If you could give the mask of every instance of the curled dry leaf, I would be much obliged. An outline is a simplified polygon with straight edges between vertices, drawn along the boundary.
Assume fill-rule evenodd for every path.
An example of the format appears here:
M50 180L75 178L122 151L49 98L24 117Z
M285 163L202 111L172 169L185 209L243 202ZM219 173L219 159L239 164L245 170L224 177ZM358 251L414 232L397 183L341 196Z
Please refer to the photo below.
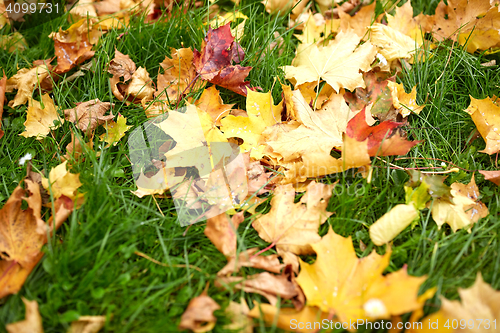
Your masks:
M362 75L359 71L368 72L377 52L376 48L368 42L358 47L361 38L352 31L340 32L326 47L319 47L315 44L300 44L297 49L297 54L291 66L284 66L285 77L290 80L295 80L295 87L307 82L317 82L318 85L320 80L324 80L337 92L342 88L353 90L358 87L365 87Z
M30 98L27 113L27 118L24 124L25 126L25 131L20 134L26 138L31 137L36 137L37 139L41 139L49 134L51 130L55 129L61 126L64 121L65 120L60 118L52 99L48 94L42 95L42 103ZM56 121L60 123L57 125L53 124Z
M76 108L64 110L65 118L67 120L74 123L78 128L87 133L93 132L98 126L114 118L113 114L106 116L103 115L114 105L108 102L101 102L98 98L90 101L79 103L78 102Z
M406 93L403 84L399 84L389 80L388 84L392 97L393 105L403 117L405 117L412 113L419 114L423 107L417 104L416 99L416 86L413 87L410 93Z
M500 186L500 171L493 171L479 170L480 173L484 176L485 176L485 179L490 181L499 186Z
M225 213L207 219L207 224L204 233L211 241L219 251L227 257L230 257L235 255L237 247L237 230L240 223L244 221L243 213L237 213L231 218Z
M114 76L118 77L123 77L125 82L131 79L136 70L136 66L135 64L128 55L124 55L115 48L115 56L110 62L108 66L108 72Z
M495 95L492 98L476 99L471 96L471 102L465 112L469 113L477 128L477 129L485 141L486 145L485 149L480 151L491 155L500 151L500 106L498 103L498 99Z
M278 186L275 190L274 196L271 201L271 208L270 212L256 219L252 224L259 234L262 239L275 245L278 250L289 251L296 254L308 254L312 253L311 243L315 243L321 239L318 233L319 226L324 223L332 213L325 211L335 185L328 185L313 182L308 185L306 194L301 199L299 203L294 203L295 191L291 184Z
M253 248L239 254L236 259L236 255L234 255L228 259L228 263L216 274L219 276L223 276L231 274L239 271L241 267L251 267L266 270L270 272L276 273L280 273L280 272L284 265L280 263L278 259L278 255L260 256L253 256L259 249L257 248Z
M376 221L369 229L370 237L374 244L379 246L389 242L394 239L397 235L407 227L414 221L420 217L418 211L412 203L408 204L398 204Z
M190 301L186 310L183 314L179 326L179 330L189 329L196 333L201 333L210 331L215 325L217 318L213 314L214 310L219 310L220 306L207 294L207 289L201 295L194 298Z
M18 91L14 99L10 101L8 105L13 108L20 105L24 104L31 98L34 88L47 77L52 66L42 65L36 66L30 69L24 68L19 70L14 76L7 80L6 87L6 92L13 92L14 89L17 89Z
M26 309L25 320L17 322L6 325L7 333L43 333L42 319L39 312L38 308L38 304L36 300L29 301L23 297L21 297Z
M234 288L242 290L249 293L257 293L265 297L273 306L277 306L278 296L282 299L292 299L298 296L301 292L299 288L284 275L274 275L267 272L261 273L249 276L246 279L241 277L218 277L215 283L216 286L227 288Z
M106 316L80 316L77 320L72 322L68 333L97 333L103 328L106 321Z

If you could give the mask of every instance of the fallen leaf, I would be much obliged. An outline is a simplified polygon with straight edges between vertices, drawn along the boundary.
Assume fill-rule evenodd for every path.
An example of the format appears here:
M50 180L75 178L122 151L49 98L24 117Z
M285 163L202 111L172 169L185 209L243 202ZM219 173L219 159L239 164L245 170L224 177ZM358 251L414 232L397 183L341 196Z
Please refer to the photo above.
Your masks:
M53 100L47 93L42 96L42 103L30 98L27 113L27 118L24 124L26 128L20 135L26 138L31 137L35 137L40 140L45 137L53 130L61 126L64 121L59 115L56 110ZM53 124L56 121L60 123L57 125Z
M111 121L105 123L104 128L106 129L106 133L102 134L100 137L100 139L108 143L107 148L111 145L115 146L125 134L126 131L133 126L126 126L126 118L119 114L118 113L117 122Z
M270 212L256 219L252 224L259 234L262 239L275 245L278 250L289 251L296 254L309 254L313 252L310 244L317 242L321 239L318 233L319 226L324 223L332 213L325 211L330 199L334 185L328 185L312 182L308 185L306 194L301 199L299 203L294 203L295 191L291 184L278 186L275 190L274 195L271 201L271 208Z
M370 237L374 244L378 246L388 243L393 240L396 236L414 221L419 218L419 212L412 203L408 204L398 204L380 218L373 224L369 228Z
M216 29L210 28L202 44L200 52L195 49L193 63L199 76L204 80L228 89L241 95L246 96L249 83L244 81L252 67L243 67L239 65L231 65L234 59L238 59L243 60L244 52L239 44L234 42L234 38L231 34L230 25L229 23Z
M7 333L43 333L42 319L39 313L37 300L29 301L23 297L21 297L26 309L25 320L6 325Z
M217 320L213 313L215 310L219 310L220 307L207 293L206 289L201 295L194 298L190 301L186 310L181 317L179 328L180 330L189 329L196 333L200 333L207 332L213 329Z
M14 108L17 106L24 104L31 98L33 90L37 87L39 83L43 81L49 74L50 68L45 64L34 67L30 69L24 68L20 69L14 76L7 80L6 87L6 92L13 92L14 89L17 89L18 91L14 99L9 102L8 106Z
M3 75L2 79L0 79L0 139L3 137L4 133L4 132L1 128L1 123L4 105L5 99L6 85L7 81L7 77L4 72Z
M388 84L392 97L393 105L404 118L412 113L419 114L423 107L417 104L416 99L416 86L413 87L411 93L406 93L403 84L399 84L389 80Z
M485 176L485 179L490 181L499 186L500 186L500 171L493 171L479 170L480 173L484 176Z
M200 98L194 104L202 110L203 110L209 114L217 126L221 126L221 119L229 115L230 111L234 104L223 104L222 98L220 96L220 92L214 87L216 86L212 86L204 90Z
M246 21L249 18L240 11L234 12L228 12L222 16L218 15L209 22L210 26L214 29L232 22L234 22L238 19L244 19L239 23L238 23L234 29L231 29L231 33L237 41L240 41L244 35L244 29ZM239 59L234 61L237 63L244 59Z
M241 267L251 267L266 270L270 272L276 273L280 273L284 266L284 265L280 263L278 259L278 255L274 255L262 256L261 255L255 256L254 254L258 252L258 248L254 248L248 250L244 252L239 253L238 257L235 255L229 258L228 263L216 274L219 276L226 276L239 271Z
M74 123L80 129L88 134L96 129L100 125L104 123L113 119L114 117L113 115L103 116L114 104L107 102L102 102L98 99L94 99L86 102L79 103L78 102L76 108L64 110L65 118L67 120Z
M284 66L285 77L290 80L295 80L295 87L307 82L317 82L318 85L320 80L324 80L337 92L342 88L353 90L358 87L365 87L362 75L360 71L367 72L377 52L375 47L368 42L358 47L357 47L362 38L358 36L353 31L341 32L325 47L319 47L315 44L300 44L297 49L297 54L291 66Z
M394 315L400 315L423 307L423 302L417 295L421 284L426 280L426 276L418 277L412 277L407 274L406 268L386 275L381 275L389 264L391 252L389 248L385 255L381 256L374 251L368 256L358 259L354 250L351 238L344 238L338 235L330 228L329 232L317 243L311 244L318 257L313 265L300 261L301 271L296 280L306 295L308 307L317 306L325 313L333 313L337 321L344 322L355 321L361 319L366 320L389 319Z
M407 2L400 7L396 7L394 17L390 14L386 13L387 20L388 26L410 37L414 40L419 44L422 44L423 42L424 33L430 31L434 23L434 17L420 14L415 17L413 15L413 10L411 2Z
M451 301L441 296L442 305L440 311L444 316L453 320L457 319L458 321L463 320L467 322L472 319L474 321L478 318L484 319L484 322L492 323L489 330L487 326L470 328L466 326L466 328L459 331L474 333L498 332L498 326L493 327L493 325L500 317L500 292L494 289L484 281L480 273L478 273L475 283L471 287L466 289L458 288L458 291L461 301Z
M126 85L125 94L130 95L128 99L133 102L140 101L148 101L153 99L153 95L155 91L152 87L152 82L146 69L139 67L132 76L130 83Z
M170 103L175 103L183 94L187 93L186 89L190 87L192 91L196 91L200 89L205 85L204 81L195 81L197 77L196 69L193 64L193 52L190 48L171 49L171 58L166 57L160 65L163 69L164 73L157 76L157 91L155 95L161 98L161 94L166 90L166 94Z
M481 99L476 99L471 96L471 102L467 109L464 111L470 114L479 132L485 141L486 145L485 149L480 151L491 155L500 151L500 106L494 103L497 101L497 97Z
M239 303L231 301L225 310L226 317L231 318L231 323L224 326L224 328L228 330L237 331L241 333L253 333L253 327L254 327L252 319L248 317L250 311L246 302L242 296Z
M207 225L204 231L204 233L221 253L228 257L235 255L237 247L237 230L239 225L243 220L244 218L242 214L238 213L231 218L226 214L221 214L207 219Z
M73 200L77 199L80 195L77 194L78 188L82 186L82 184L79 179L79 174L73 174L66 170L67 160L54 168L53 167L49 173L49 178L42 177L42 183L43 187L53 195L56 199L64 196ZM48 184L50 179L50 185Z
M100 331L104 327L106 320L106 316L80 316L77 320L72 322L68 333L96 333Z
M265 297L273 306L277 306L278 296L282 299L291 299L298 296L300 289L291 282L290 282L286 276L282 275L274 275L267 272L263 272L255 275L247 276L246 279L241 277L218 277L215 283L216 286L227 288L233 288L240 289L248 293L257 293Z
M115 48L115 56L110 62L108 66L108 72L114 76L119 77L123 77L125 82L131 79L136 70L136 66L135 64L128 55L124 55Z
M246 102L246 106L247 116L237 116L231 115L224 117L221 121L221 128L226 138L236 137L244 140L240 147L243 152L250 152L250 156L257 159L260 159L265 146L260 144L261 136L263 132L266 128L275 124L281 122L281 113L282 107L279 105L275 105L271 93L260 93L249 90Z
M450 192L453 200L441 199L437 199L432 203L431 210L432 216L439 229L445 223L449 224L453 231L467 227L472 224L477 222L481 218L486 217L489 213L487 208L482 202L478 201L479 194L479 190L475 183L474 176L468 185L457 183L452 184Z
M365 82L366 88L356 88L354 92L345 92L344 97L352 111L356 112L366 107L365 112L370 111L370 113L382 121L389 120L396 120L397 112L392 108L393 98L388 85L395 78L391 77L390 78L388 73L380 71L370 71L363 74L363 79ZM370 126L375 123L374 119L366 121Z
M496 5L491 5L489 1L481 0L451 0L445 4L442 0L437 6L434 17L433 36L439 41L450 38L455 41L458 41L460 45L465 45L468 52L472 53L479 49L483 50L500 45L500 13Z
M390 121L385 121L375 126L369 126L366 122L363 112L360 112L353 117L349 122L347 126L346 133L349 137L356 139L358 141L368 140L368 154L371 156L380 156L403 155L407 154L410 149L422 141L409 141L402 137L397 129L403 124Z
M43 257L43 253L40 253L37 259L35 260L27 266L23 267L18 263L14 261L0 260L0 299L12 294L16 294L22 287L27 278L40 259Z
M355 34L359 36L359 38L364 38L367 34L369 26L376 22L375 13L376 4L375 2L367 6L363 6L352 16L342 10L342 8L338 9L338 13L340 20L340 31L346 32L350 30L353 30ZM327 0L321 0L325 2Z
M6 51L11 53L16 52L20 52L24 51L27 47L28 44L27 44L26 40L23 35L16 31L16 32L6 35L0 35L0 49L6 50Z
M370 31L370 42L379 49L380 54L389 62L399 59L409 59L412 64L412 59L416 51L420 45L415 40L404 34L386 25L375 23L369 27Z

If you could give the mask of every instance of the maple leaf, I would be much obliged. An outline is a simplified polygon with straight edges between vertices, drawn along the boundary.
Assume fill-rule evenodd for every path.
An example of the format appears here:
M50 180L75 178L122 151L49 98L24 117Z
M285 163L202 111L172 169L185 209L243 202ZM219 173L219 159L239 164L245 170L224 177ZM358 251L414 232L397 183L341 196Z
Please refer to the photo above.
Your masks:
M128 55L124 55L115 48L115 56L110 62L108 66L108 72L114 76L123 77L125 82L131 79L136 70L136 66L135 64Z
M201 52L195 49L193 63L199 76L204 80L228 89L241 95L246 96L249 83L244 81L252 67L243 67L239 65L230 65L234 59L243 60L244 53L239 44L235 42L230 30L230 23L215 29L210 28L201 46Z
M237 230L240 223L243 222L244 218L242 214L235 214L231 219L225 214L221 214L214 217L207 219L207 225L205 229L204 234L209 238L219 251L227 257L233 256L236 252L237 246Z
M24 68L20 69L14 76L7 80L6 87L6 92L13 92L14 89L17 89L18 91L14 99L9 102L8 106L14 108L17 106L24 104L31 98L33 90L37 87L39 83L43 81L50 73L51 66L43 64L43 65L36 66L30 69Z
M467 185L459 183L452 183L450 193L453 200L438 199L433 202L431 209L432 216L438 225L438 229L445 223L449 224L453 231L464 228L476 222L481 218L486 217L489 213L487 208L483 203L478 200L479 196L479 190L475 182L474 177L472 177L471 182ZM469 228L467 232L471 232Z
M26 333L28 332L33 333L43 333L42 317L40 315L38 308L38 304L36 300L30 301L21 296L21 298L25 306L25 310L26 312L24 320L6 325L7 333Z
M226 276L239 271L241 267L250 267L267 270L267 271L275 273L279 273L283 269L285 265L280 263L277 255L267 255L269 256L254 255L260 250L257 248L253 248L239 254L238 256L234 255L228 259L228 263L216 274L219 276Z
M319 47L315 44L302 44L297 47L297 55L293 61L291 66L284 66L285 78L295 80L295 87L307 82L317 82L319 85L320 80L324 80L337 92L342 88L353 90L358 87L365 87L362 75L359 71L368 71L377 51L375 47L368 42L358 47L357 47L362 38L358 36L352 31L341 32L326 47Z
M404 34L386 25L376 23L369 27L370 31L370 42L378 48L380 53L389 63L397 59L410 59L410 63L416 51L420 45L415 40Z
M66 161L56 167L51 169L49 173L49 178L42 177L42 183L43 187L53 195L56 199L64 196L73 200L78 199L77 189L82 186L82 184L79 179L79 174L75 174L71 173L66 169L67 161ZM48 184L50 179L50 185Z
M376 4L375 2L367 6L363 6L352 16L347 13L341 8L338 11L338 15L340 19L340 31L346 32L352 30L361 38L365 37L368 31L368 27L374 22L379 21L375 17L375 12Z
M231 115L227 116L221 120L221 128L226 138L235 137L243 139L243 143L240 147L244 153L250 151L250 156L259 159L262 157L262 151L266 147L260 144L260 139L263 132L266 128L275 124L281 122L281 105L275 105L270 92L266 93L260 93L249 90L246 102L246 106L247 116L235 116Z
M245 300L242 296L239 304L231 300L225 311L226 317L231 318L231 323L224 325L224 329L235 331L242 333L253 333L253 323L252 319L248 317L250 310Z
M419 114L423 107L417 104L416 99L416 86L413 87L410 93L406 93L403 84L399 84L389 80L388 84L392 97L393 105L402 116L405 117L412 113Z
M471 96L471 102L465 112L469 113L477 128L477 129L485 141L486 145L485 149L480 151L491 155L500 151L500 104L499 106L497 97L481 99L476 99Z
M218 15L209 22L210 26L214 29L227 24L235 21L238 19L244 19L233 29L231 29L231 35L235 36L236 40L240 41L244 35L244 29L246 21L249 18L240 11L235 12L228 12L222 16ZM235 62L239 63L243 58L240 59L232 59L236 61Z
M214 87L216 86L211 86L203 91L201 96L194 104L202 110L203 110L209 114L217 126L221 126L221 119L229 115L230 111L234 104L223 104L222 98L220 96L220 92Z
M189 329L196 333L200 333L207 332L213 329L217 320L213 313L215 310L219 310L220 306L207 294L208 284L207 287L202 294L194 298L190 301L186 310L181 317L181 321L179 325L179 330Z
M461 301L456 300L451 301L441 296L442 305L440 311L444 316L450 319L465 320L467 321L471 319L481 318L492 323L500 318L500 292L494 289L484 281L480 273L478 273L475 283L471 287L466 289L458 288L458 291ZM492 331L486 328L474 329L466 328L460 331L473 333ZM492 330L498 333L498 326Z
M126 131L133 126L126 126L126 118L119 114L118 115L117 122L112 121L106 122L104 126L107 132L100 136L100 139L108 143L107 148L111 145L116 146L119 140L124 136Z
M379 156L402 155L406 154L414 146L420 143L422 141L408 141L400 136L399 132L396 130L403 124L398 122L385 121L375 126L370 127L366 122L363 112L360 112L353 117L349 122L347 126L346 133L349 137L356 139L358 141L368 140L368 154L371 156Z
M338 31L340 24L340 20L334 20L326 19L321 13L316 13L315 15L309 14L302 31L302 34L296 34L295 37L304 44L319 42L324 40L332 33Z
M497 6L492 5L489 1L481 0L475 0L471 1L463 0L451 0L445 4L442 0L437 6L434 17L435 21L433 29L434 37L440 41L446 39L450 38L455 41L458 41L460 45L466 45L468 52L472 53L479 49L483 50L500 45L500 13Z
M7 81L7 77L4 72L3 75L2 79L0 79L0 139L3 137L4 133L4 132L1 128L1 123L4 105L5 99L6 85Z
M42 96L42 103L30 98L27 113L27 118L24 124L26 128L24 132L19 135L26 137L35 137L39 140L46 136L53 130L61 126L64 121L65 120L60 118L57 112L53 101L47 93ZM55 120L59 122L59 125L54 125Z
M306 194L301 199L299 203L294 203L295 191L291 184L278 186L275 190L274 195L271 201L271 208L270 212L256 219L252 224L259 234L261 238L268 242L272 242L279 251L288 251L298 254L310 254L312 250L309 244L319 241L318 229L332 213L325 211L334 186L313 182L308 185Z
M50 34L48 37L54 39L54 44L55 54L57 58L57 66L53 69L58 75L67 72L77 65L93 57L96 52L91 50L94 44L96 44L102 33L99 29L93 28L92 25L96 20L84 18L74 24L64 32L61 28L59 32Z
M493 171L479 170L480 173L484 176L485 176L485 179L490 181L499 186L500 186L500 171Z
M382 257L374 251L368 256L358 260L350 237L346 238L339 236L330 228L329 232L318 242L310 245L317 254L317 258L313 265L300 261L301 271L297 278L298 283L306 295L308 307L315 306L319 308L324 312L334 314L336 319L341 322L355 321L359 319L367 320L388 319L392 316L401 314L422 308L423 302L417 295L421 284L426 280L426 276L418 277L412 277L407 274L406 268L386 275L381 275L389 264L391 253L390 249Z
M423 43L423 38L424 32L432 31L431 30L434 23L434 17L429 16L422 14L420 14L415 17L413 15L413 10L411 2L407 2L400 7L396 7L394 16L390 14L386 13L387 20L388 26L410 37L418 43L419 45Z
M166 93L170 102L176 102L190 85L196 80L197 73L195 68L193 65L193 52L190 48L171 49L171 58L166 57L160 65L163 69L164 73L157 76L157 89L156 96L160 96L166 88ZM195 91L204 87L205 81L198 81L190 88Z
M76 107L72 109L68 109L64 110L65 119L76 124L77 127L88 134L93 131L100 125L114 118L113 114L106 116L103 115L114 105L108 102L102 102L98 99L94 99L86 102L78 103Z
M24 51L27 47L27 42L23 35L16 31L16 32L6 35L0 35L0 48L7 51L12 53L15 52L20 52Z

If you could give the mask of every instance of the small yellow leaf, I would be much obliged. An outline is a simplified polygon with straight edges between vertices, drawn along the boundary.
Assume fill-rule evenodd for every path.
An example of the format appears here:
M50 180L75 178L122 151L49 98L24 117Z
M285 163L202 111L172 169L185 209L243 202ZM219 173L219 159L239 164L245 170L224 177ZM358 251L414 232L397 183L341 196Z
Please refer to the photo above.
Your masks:
M42 176L42 186L48 191L53 194L55 198L59 198L63 195L73 200L77 197L77 190L82 184L79 179L79 174L73 174L66 170L67 161L66 161L56 167L51 169L48 179ZM50 178L50 187L49 184L49 180Z
M492 98L476 99L471 96L471 102L469 106L465 111L470 114L479 132L485 141L486 142L486 146L484 150L480 151L491 155L500 151L500 106L497 104L498 100L495 96Z
M389 212L385 214L372 225L370 227L370 237L374 244L379 246L389 242L414 221L419 217L418 211L412 203L408 204L400 204L393 207Z
M62 124L54 125L54 121L59 121L63 123L65 119L60 118L57 112L53 101L48 94L44 94L42 97L43 108L41 103L30 98L27 114L27 119L24 124L26 128L24 132L19 135L26 137L36 137L40 139L48 135L51 129L57 128Z
M125 134L128 129L133 126L126 126L126 118L119 114L116 122L110 121L105 124L106 133L102 134L100 137L100 139L108 143L108 148L112 144L115 146L118 142Z

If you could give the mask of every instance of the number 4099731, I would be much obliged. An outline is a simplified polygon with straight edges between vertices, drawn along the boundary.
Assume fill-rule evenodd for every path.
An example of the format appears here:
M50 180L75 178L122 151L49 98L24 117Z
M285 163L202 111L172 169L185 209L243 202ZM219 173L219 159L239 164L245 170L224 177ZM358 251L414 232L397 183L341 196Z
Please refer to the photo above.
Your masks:
M463 319L459 320L455 319L451 320L449 318L443 326L449 329L459 329L457 328L464 329L466 328L471 329L481 329L479 328L496 330L497 326L496 320L482 319L467 319L469 320Z
M59 3L54 3L56 4L42 2L36 3L29 3L26 2L22 3L9 3L5 10L9 14L24 14L45 13L50 14L54 11L55 13L59 13L60 8L59 7Z

